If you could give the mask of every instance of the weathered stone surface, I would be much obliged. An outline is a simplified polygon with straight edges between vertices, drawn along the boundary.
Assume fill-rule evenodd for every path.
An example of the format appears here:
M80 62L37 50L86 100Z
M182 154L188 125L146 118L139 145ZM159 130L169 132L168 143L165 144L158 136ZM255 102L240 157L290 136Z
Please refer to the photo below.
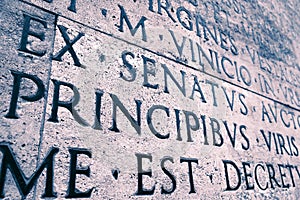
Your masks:
M298 109L300 105L293 95L298 98L300 94L295 94L300 85L298 72L299 68L297 53L299 46L296 41L299 37L295 34L299 29L298 21L292 19L298 16L294 11L293 4L283 4L279 2L272 4L255 1L243 2L233 1L217 2L205 1L194 5L190 2L171 1L167 7L164 2L160 3L163 7L159 7L159 1L138 1L129 3L117 1L85 2L77 2L76 13L66 9L67 5L70 5L70 1L54 1L50 4L38 0L31 2L71 19L87 25L91 27L138 45L183 63L190 67L203 71L257 92L273 99L280 100ZM142 17L146 17L145 23L146 29L144 34L139 30L134 38L130 35L125 22L123 32L119 32L121 6L126 13L134 28ZM218 53L218 64L221 70L217 70L217 66L212 70L205 57L201 56L204 63L204 67L200 65L198 46L202 47L205 54L210 57L210 50ZM232 61L232 65L224 61L225 71L221 65L221 61L224 56ZM244 69L240 70L241 66L245 66L250 71L251 79L249 79ZM217 65L214 53L212 62ZM245 76L245 83L241 80L241 75ZM286 91L288 87L292 90L291 94ZM236 72L235 61L240 72ZM178 47L183 46L181 51L176 47L176 41ZM276 7L276 13L270 12ZM265 85L265 79L271 88ZM173 31L174 38L172 38L170 31ZM142 39L145 34L147 39Z
M53 196L59 199L71 198L110 199L245 199L299 198L299 153L300 105L299 92L300 80L298 32L300 28L298 23L299 15L295 10L299 3L244 1L166 1L134 1L82 1L66 0L60 1L25 0L23 1L1 1L1 45L1 95L1 142L9 142L17 159L27 178L47 160L53 154L53 189L51 182L51 165L47 166L29 195L22 193L13 176L8 173L5 184L5 197L16 199L27 196L27 200ZM12 90L17 86L13 82L12 69L39 77L45 89L43 98L31 102L21 97L40 91L36 84L27 78L22 81L16 112L21 116L16 120L5 117L11 104ZM22 50L22 37L25 21L24 13L42 21L35 21L30 29L35 33L43 32L46 39L33 35L29 36L28 50ZM46 55L37 55L44 51ZM3 166L5 159L1 157Z
M0 65L1 69L0 86L1 100L0 98L1 132L0 137L1 142L9 144L13 150L19 163L26 175L33 173L37 164L37 160L44 120L45 98L43 97L34 102L30 102L18 97L16 109L16 115L14 116L14 112L10 112L10 107L14 108L12 98L14 79L18 80L19 75L24 73L38 76L44 83L46 88L48 84L51 66L50 54L52 53L54 34L54 15L48 13L24 3L17 1L4 0L0 2L0 36ZM27 49L34 51L40 51L46 49L47 51L43 57L35 56L30 53L21 50L20 43L26 17L38 18L47 22L47 29L41 24L31 19L30 30L34 32L42 31L45 35L44 42L36 38L28 38ZM27 97L36 94L36 86L32 80L22 77L20 85L19 96L23 96ZM18 190L13 182L13 178L8 172L5 188L6 197L10 199L15 199L19 198ZM31 193L28 198L32 197ZM19 119L14 119L15 116Z

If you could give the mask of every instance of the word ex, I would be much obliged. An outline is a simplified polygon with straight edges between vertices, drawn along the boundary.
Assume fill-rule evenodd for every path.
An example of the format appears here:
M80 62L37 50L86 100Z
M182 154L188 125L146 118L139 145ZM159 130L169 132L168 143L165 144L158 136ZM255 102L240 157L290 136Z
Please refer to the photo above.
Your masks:
M39 46L41 42L45 41L47 37L45 30L48 28L48 22L43 19L23 13L24 20L23 23L23 29L21 37L20 44L18 50L27 53L40 57L44 56L47 52L47 49L37 49L31 46L32 42ZM71 56L74 62L74 66L83 67L73 47L73 45L81 39L85 34L80 32L72 39L69 37L68 30L69 29L62 25L57 25L58 28L65 43L65 46L58 51L58 52L53 55L52 59L58 61L62 61L62 58L68 51ZM118 32L124 32L124 27L126 24L132 36L136 34L140 27L142 32L142 39L145 43L147 40L145 25L146 17L142 16L138 23L134 26L129 19L127 14L124 8L120 5L118 5L120 12L120 18L119 25L116 25ZM76 1L72 0L69 9L75 12L76 8L75 7ZM47 2L52 3L52 0L48 0Z
M40 57L44 56L45 55L47 51L46 49L42 50L39 50L34 48L29 45L32 42L29 39L34 41L34 43L39 44L39 42L41 42L45 41L46 37L45 32L41 31L48 28L47 27L47 22L39 18L35 17L25 14L23 14L24 18L23 29L21 38L20 42L20 46L18 50L27 53ZM81 65L80 61L73 48L73 46L80 38L84 36L84 33L78 33L78 35L72 39L69 36L67 32L67 28L61 25L57 25L60 32L64 40L65 44L65 46L54 55L52 59L58 61L62 61L62 55L63 57L66 52L69 52L72 57L74 61L74 65L80 67ZM34 28L37 23L39 30L36 28Z

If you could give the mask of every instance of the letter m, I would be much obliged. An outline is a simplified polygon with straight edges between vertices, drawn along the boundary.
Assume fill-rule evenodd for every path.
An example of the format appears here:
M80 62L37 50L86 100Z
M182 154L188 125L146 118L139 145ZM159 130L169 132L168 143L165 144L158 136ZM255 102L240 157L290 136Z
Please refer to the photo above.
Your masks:
M44 160L31 176L28 179L24 174L24 173L20 168L19 164L18 164L10 146L5 143L0 143L0 150L3 154L0 175L0 199L5 197L4 191L4 187L7 171L8 168L12 175L18 189L22 197L24 198L28 195L32 188L37 182L37 180L45 168L47 168L46 179L45 191L42 197L56 197L56 193L53 190L53 181L54 161L54 157L56 153L60 150L57 148L52 148L48 153Z
M121 5L118 5L121 11L120 18L120 25L117 25L118 29L120 32L124 32L123 27L124 21L124 19L130 31L132 36L134 36L140 26L142 27L142 40L146 42L147 40L146 32L145 28L145 24L144 23L147 19L146 17L142 16L142 17L135 27L134 29L132 25L130 22L126 13L124 9Z

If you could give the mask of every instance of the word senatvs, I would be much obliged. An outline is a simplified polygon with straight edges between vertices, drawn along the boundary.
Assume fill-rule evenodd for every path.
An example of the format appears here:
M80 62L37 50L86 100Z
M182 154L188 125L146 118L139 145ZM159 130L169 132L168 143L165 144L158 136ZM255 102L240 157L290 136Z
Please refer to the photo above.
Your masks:
M182 110L175 108L171 108L161 104L157 104L144 106L143 101L136 99L131 103L130 108L135 108L136 112L135 116L128 110L128 105L124 105L117 95L98 89L95 90L95 101L86 106L89 113L92 113L94 120L92 125L80 116L76 108L80 100L80 93L74 84L52 79L53 86L54 84L51 114L47 121L59 123L58 112L59 108L67 109L76 121L83 126L89 126L96 130L101 130L104 128L101 118L103 112L102 103L103 100L111 102L112 111L111 122L111 127L107 127L110 131L119 132L118 121L120 114L124 115L130 124L135 130L138 135L142 135L142 129L142 125L146 125L154 136L160 139L171 139L171 133L175 134L176 140L181 141L194 142L193 136L193 132L198 133L202 131L204 141L201 141L206 145L212 144L215 146L222 146L226 136L234 148L237 144L235 135L239 135L241 148L247 151L250 147L250 141L247 136L247 126L242 124L232 123L202 114L186 110ZM185 83L187 78L186 72L181 71L176 74L179 79L175 76L165 64L161 64L162 74L164 80L161 84L150 81L149 77L154 75L148 67L151 63L155 64L154 60L142 55L144 65L143 78L143 87L154 89L161 88L163 93L171 95L175 91L184 98L191 100L197 103L210 104L216 107L220 104L228 104L226 108L246 116L250 111L246 103L246 96L234 90L229 90L210 80L198 80L197 76L192 77L192 84L188 85ZM14 81L10 103L6 118L15 119L19 117L17 113L18 99L31 102L37 101L43 98L45 94L45 85L41 79L37 76L16 71L11 70ZM122 57L125 68L120 74L119 78L125 81L134 81L137 73L128 60L128 57L134 57L133 53L129 52L123 52ZM34 95L23 96L19 95L24 78L36 85L37 91L33 91ZM162 131L158 131L154 125L159 114L166 120L174 122L172 129L160 125ZM73 92L73 95L63 93L65 88ZM281 120L286 122L288 119L283 118L285 115L280 114ZM61 95L70 100L65 101L61 100ZM170 89L169 84L175 85L175 88ZM263 110L263 118L268 111ZM217 95L218 92L224 95ZM186 133L185 138L182 132ZM292 120L297 117L289 119Z
M247 136L247 126L234 124L232 129L228 122L203 115L199 118L194 112L175 109L172 111L168 107L161 105L152 105L146 112L146 121L149 128L155 137L162 139L170 139L170 133L162 133L156 130L153 124L154 117L154 111L162 112L167 118L171 118L171 111L173 113L176 129L176 140L181 141L186 138L186 142L194 142L192 133L200 130L201 125L204 138L203 144L207 145L211 144L211 139L213 145L219 147L223 145L225 137L228 137L232 146L236 147L237 144L236 139L233 135L240 134L240 144L243 150L249 150L250 146L250 141ZM236 162L226 160L222 160L224 166L226 182L226 187L225 191L233 191L239 189L243 183L249 191L257 188L264 190L278 187L287 188L296 186L296 180L294 177L296 173L300 176L297 166L280 164L277 165L266 163L253 164L249 162L242 162L242 171ZM4 186L6 173L8 168L15 176L15 181L20 192L23 197L27 196L44 169L47 168L47 173L45 191L42 197L55 197L55 193L53 189L53 176L54 156L60 150L57 148L50 149L47 156L33 175L28 179L21 170L11 149L8 144L0 144L0 150L4 156L2 162L2 173L0 179L0 194L4 198ZM44 97L45 90L45 86L42 80L36 76L12 70L11 72L14 79L13 89L9 108L5 118L15 119L19 118L17 111L18 97L30 102L37 101ZM63 108L67 109L77 122L84 126L89 126L89 123L84 120L75 109L80 99L79 91L73 84L56 80L52 80L54 87L51 113L48 121L53 122L59 122L58 117L58 109ZM131 125L136 131L138 135L142 135L142 108L143 102L135 99L136 117L132 116L129 111L116 95L108 93L112 103L112 122L109 130L115 132L119 132L118 123L118 110L123 114ZM77 169L77 157L80 153L91 158L92 154L88 149L70 148L69 188L67 193L66 198L72 198L91 197L92 189L82 192L78 191L75 186L76 178L76 174L82 174L90 177L90 168ZM142 160L147 160L152 162L152 154L136 154L138 170L138 184L136 195L154 195L155 187L149 188L144 188L143 180L143 176L148 176L152 177L151 169L147 171L143 170ZM176 189L176 179L174 175L164 167L166 162L174 163L174 158L167 156L160 160L161 170L168 176L172 183L170 188L161 187L161 194L167 194L173 193ZM101 106L102 98L105 93L101 90L96 90L95 95L95 116L94 124L90 126L96 130L103 130L101 118ZM195 187L193 181L193 176L192 165L198 164L198 159L180 157L180 163L188 163L188 168L190 189L190 193L196 193ZM34 83L37 89L34 94L19 96L23 78ZM294 138L290 138L292 144L287 147L280 141L277 151L281 150L282 155L284 151L291 155L298 156L298 150L294 143ZM71 101L64 101L60 100L60 94L63 86L68 88L75 94L70 97ZM164 89L169 92L168 85L168 80L177 81L168 68L164 66L164 72L166 77ZM267 138L267 133L261 131L270 149L271 147L271 132ZM182 120L179 114L182 114L185 121L186 137L182 135ZM221 133L221 125L224 125L227 133ZM275 145L277 140L283 140L281 135L274 139ZM242 176L246 177L245 182L242 181ZM237 177L237 182L233 182L234 177ZM259 178L262 176L268 177L266 179ZM247 110L246 106L240 112ZM197 92L200 92L199 87Z
M243 150L248 150L250 147L250 142L246 133L247 129L246 125L239 125L235 123L231 124L228 122L204 115L200 115L190 111L176 109L171 109L163 105L153 105L148 108L142 113L143 102L140 100L135 100L136 118L131 114L128 109L121 101L117 95L108 93L112 106L111 127L106 127L113 132L120 132L118 125L118 117L122 113L134 129L138 135L142 135L142 122L145 122L152 134L159 139L171 139L171 132L167 127L161 128L165 131L158 131L154 125L156 118L158 114L175 123L173 123L177 141L190 142L194 142L193 133L202 131L204 141L204 145L208 145L212 144L219 147L224 144L225 137L228 137L230 142L233 147L237 147L236 136L239 135L239 142ZM48 121L58 123L59 121L58 112L59 108L63 108L69 110L75 121L84 126L89 126L96 130L103 130L101 117L102 109L102 99L105 94L102 90L95 90L95 99L94 110L90 111L94 113L94 121L92 125L80 116L80 112L76 111L76 107L80 100L80 94L77 88L73 84L57 80L52 80L54 87L51 113ZM9 108L5 118L15 119L19 118L17 111L18 98L31 102L36 101L44 97L45 87L43 81L36 76L16 71L11 71L14 78L14 85ZM32 95L19 97L21 83L22 79L27 79L35 84L37 88L36 94ZM67 101L62 101L60 97L63 87L71 90L75 94ZM165 65L165 75L172 78L165 81L165 90L168 94L168 80L176 81L174 77ZM244 103L240 103L244 105L240 112L249 112ZM193 93L201 91L195 86L199 82L195 82ZM221 133L223 128L227 133ZM183 135L183 130L185 130L186 135ZM210 85L214 83L208 82ZM141 116L145 115L145 119ZM240 96L241 100L244 97Z

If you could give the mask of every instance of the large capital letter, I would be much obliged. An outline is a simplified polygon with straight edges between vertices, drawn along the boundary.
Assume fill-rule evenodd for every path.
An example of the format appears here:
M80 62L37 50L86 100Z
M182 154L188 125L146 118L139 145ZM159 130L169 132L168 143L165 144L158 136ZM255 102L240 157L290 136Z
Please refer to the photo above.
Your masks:
M47 28L47 23L44 21L40 19L30 16L26 14L23 14L24 18L24 22L22 35L21 37L20 46L18 50L32 54L40 57L46 54L46 50L40 51L35 50L27 48L28 40L28 36L32 36L39 39L39 40L44 41L45 39L45 33L43 32L35 32L30 29L30 22L33 21L37 22L43 26L45 28Z
M37 180L45 168L47 168L46 178L46 182L45 191L42 197L56 197L56 193L53 190L53 186L54 164L54 157L59 151L59 149L53 147L48 153L44 160L41 164L29 178L26 177L17 162L12 150L9 145L4 143L0 143L0 150L3 155L1 167L0 178L0 198L5 198L4 190L4 186L6 178L7 169L9 169L13 177L19 191L22 197L25 198L29 193L34 185L36 184Z
M81 67L81 64L78 57L77 56L72 46L73 45L83 36L84 36L84 33L80 33L72 40L71 41L67 33L67 28L61 25L58 25L58 27L66 44L58 53L53 56L53 60L62 61L62 56L68 51L71 55L74 61L75 66Z
M27 101L32 102L40 100L44 95L45 91L45 87L42 80L36 76L17 71L11 70L11 72L14 77L13 89L11 98L9 110L7 114L5 116L6 118L17 119L19 118L18 114L16 113L17 103L19 95L20 90L20 86L22 78L25 78L30 80L34 82L37 87L37 91L34 95L26 96L21 96L22 99Z

